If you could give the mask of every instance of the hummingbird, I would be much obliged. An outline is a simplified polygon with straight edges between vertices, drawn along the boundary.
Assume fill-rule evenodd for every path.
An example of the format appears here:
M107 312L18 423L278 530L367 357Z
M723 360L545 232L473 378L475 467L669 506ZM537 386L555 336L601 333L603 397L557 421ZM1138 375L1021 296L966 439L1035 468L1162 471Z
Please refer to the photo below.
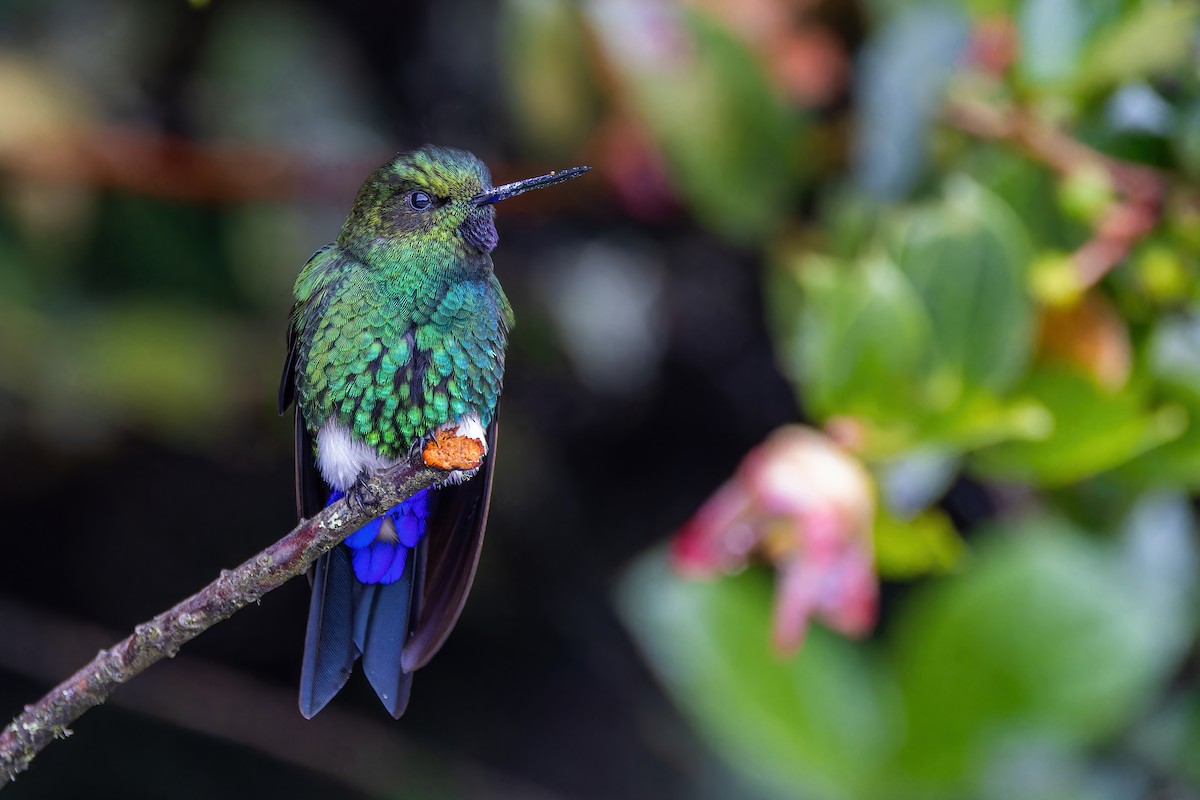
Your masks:
M396 464L440 432L453 431L485 443L480 467L450 472L446 480L385 511L318 560L310 574L312 588L298 703L303 717L312 718L342 689L359 658L369 683L392 716L399 719L408 705L413 672L429 663L455 626L472 584L483 540L493 475L497 418L512 309L494 272L491 254L498 242L494 204L527 191L561 183L587 172L586 165L493 188L488 169L474 154L458 149L428 145L396 156L367 177L335 242L317 250L303 267L295 283L286 357L278 397L280 415L295 403L295 471L298 514L304 519L347 495L362 500L364 484L374 472Z

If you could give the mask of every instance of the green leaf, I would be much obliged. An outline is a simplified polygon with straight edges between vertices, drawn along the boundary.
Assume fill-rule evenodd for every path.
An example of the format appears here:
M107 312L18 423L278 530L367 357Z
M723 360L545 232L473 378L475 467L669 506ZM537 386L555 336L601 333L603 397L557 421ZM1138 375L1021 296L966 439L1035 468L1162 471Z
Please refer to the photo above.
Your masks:
M1020 216L1021 223L1028 233L1028 237L1040 249L1075 250L1092 235L1090 228L1066 216L1057 202L1056 193L1060 178L1046 167L1013 150L986 145L977 144L960 158L955 166L1001 199Z
M1046 437L1039 440L1005 442L978 452L972 460L973 470L988 477L1050 485L1062 485L1111 469L1181 435L1188 424L1183 410L1178 405L1168 405L1154 411L1148 410L1140 392L1131 386L1114 393L1100 387L1088 377L1068 367L1046 367L1036 370L1021 390L1043 406L1054 421Z
M703 13L669 6L590 3L587 14L624 92L654 138L683 197L702 222L729 239L741 243L758 241L774 233L788 210L797 176L796 142L801 125L768 80L755 56L725 27Z
M1085 54L1078 78L1080 90L1099 91L1130 81L1154 76L1182 67L1189 60L1200 8L1194 1L1187 0L1179 2L1151 2L1138 4L1133 10L1100 32Z
M1009 388L1025 368L1031 354L1035 323L1033 306L1025 287L1025 274L1031 248L1023 225L1008 204L969 178L959 175L947 181L944 202L922 209L902 220L895 232L893 250L896 263L915 288L932 321L934 345L938 353L940 369L968 387L1002 390Z
M893 746L898 732L894 696L864 650L819 629L813 630L798 656L783 659L772 651L769 639L772 593L763 573L755 570L715 582L688 581L678 576L668 566L664 551L653 551L629 567L618 588L618 610L657 677L717 751L752 780L765 784L782 796L812 798L860 798L876 776L874 771Z
M1034 316L1023 278L1029 251L1024 230L1008 205L964 176L949 181L943 202L922 207L889 223L890 253L870 248L861 258L847 261L801 252L786 254L769 276L767 300L784 371L798 383L800 397L809 413L821 419L838 413L858 417L870 434L865 444L870 458L896 455L915 445L974 447L1016 437L1038 436L1047 426L1044 410L1024 399L1010 400L998 394L1009 388L1024 369L1032 348Z
M977 392L963 396L957 404L929 415L913 428L915 436L924 444L969 450L992 445L1012 439L1021 440L1039 440L1045 438L1052 429L1053 419L1043 405L1027 397L1020 397L1010 400L999 398L989 393Z
M1200 405L1185 399L1182 405L1186 427L1182 435L1163 445L1147 452L1121 466L1115 473L1116 478L1133 486L1146 487L1166 487L1183 488L1194 491L1200 490Z
M882 578L907 579L926 574L947 572L956 568L967 553L965 545L948 516L941 511L933 510L920 513L907 520L900 520L881 508L875 517L874 538L877 570Z
M825 250L835 258L853 259L861 255L875 240L881 221L883 206L863 191L849 183L841 183L825 190L820 197L820 207L818 211L818 224L824 238Z
M1200 489L1200 309L1193 309L1186 313L1164 316L1155 327L1146 349L1146 360L1164 399L1176 402L1184 409L1187 421L1186 429L1181 436L1135 459L1116 472L1117 477L1134 485L1173 486Z
M921 378L927 374L930 321L911 285L888 258L873 254L851 265L814 255L803 255L775 273L767 301L772 302L777 334L776 338L787 372L801 384L801 395L810 412L819 417L835 414L855 414L877 420L906 419L923 406Z
M1194 616L1189 591L1158 591L1154 576L1143 568L1146 547L1135 540L1128 546L1091 540L1058 519L1036 518L995 529L975 551L971 573L932 585L903 607L890 642L908 715L908 735L894 765L917 783L950 791L975 779L1008 736L1047 737L1069 746L1094 744L1115 734L1153 697L1187 647Z

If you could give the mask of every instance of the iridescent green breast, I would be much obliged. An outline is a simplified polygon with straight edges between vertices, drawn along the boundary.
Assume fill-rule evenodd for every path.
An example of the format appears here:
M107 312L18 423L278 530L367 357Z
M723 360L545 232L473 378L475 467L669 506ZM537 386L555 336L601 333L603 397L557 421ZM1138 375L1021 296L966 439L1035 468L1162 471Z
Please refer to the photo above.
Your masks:
M314 435L329 419L349 428L353 435L389 458L405 454L416 440L444 423L475 412L486 426L494 413L501 389L508 330L512 323L511 308L489 267L454 271L372 270L334 246L316 255L298 280L296 310L298 398L304 419Z

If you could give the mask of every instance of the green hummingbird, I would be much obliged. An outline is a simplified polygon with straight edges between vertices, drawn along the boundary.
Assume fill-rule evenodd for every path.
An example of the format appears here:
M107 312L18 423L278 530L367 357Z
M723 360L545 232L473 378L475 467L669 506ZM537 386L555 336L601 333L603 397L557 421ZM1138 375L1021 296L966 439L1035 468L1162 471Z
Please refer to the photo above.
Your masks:
M408 704L413 672L433 658L455 625L471 587L482 543L492 481L497 416L512 309L493 270L491 253L498 243L493 204L521 193L574 179L590 168L578 167L493 188L487 167L469 151L428 145L399 155L373 172L362 186L335 243L320 248L303 267L295 284L287 356L279 392L280 414L295 402L295 453L298 514L305 518L348 494L355 496L372 473L398 462L437 433L452 430L485 443L483 464L474 470L452 472L446 481L392 508L357 531L317 562L311 574L312 593L301 674L300 711L311 719L341 690L358 658L372 687L391 714L398 719Z

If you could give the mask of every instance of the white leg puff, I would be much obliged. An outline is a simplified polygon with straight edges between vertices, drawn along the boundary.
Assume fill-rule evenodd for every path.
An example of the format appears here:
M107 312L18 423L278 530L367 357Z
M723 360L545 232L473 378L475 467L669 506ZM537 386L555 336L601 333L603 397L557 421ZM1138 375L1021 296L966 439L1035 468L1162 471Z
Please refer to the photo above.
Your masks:
M398 461L380 456L369 445L352 437L349 428L330 420L317 433L317 464L323 478L330 487L343 492L347 491L361 472L371 473L394 465Z

